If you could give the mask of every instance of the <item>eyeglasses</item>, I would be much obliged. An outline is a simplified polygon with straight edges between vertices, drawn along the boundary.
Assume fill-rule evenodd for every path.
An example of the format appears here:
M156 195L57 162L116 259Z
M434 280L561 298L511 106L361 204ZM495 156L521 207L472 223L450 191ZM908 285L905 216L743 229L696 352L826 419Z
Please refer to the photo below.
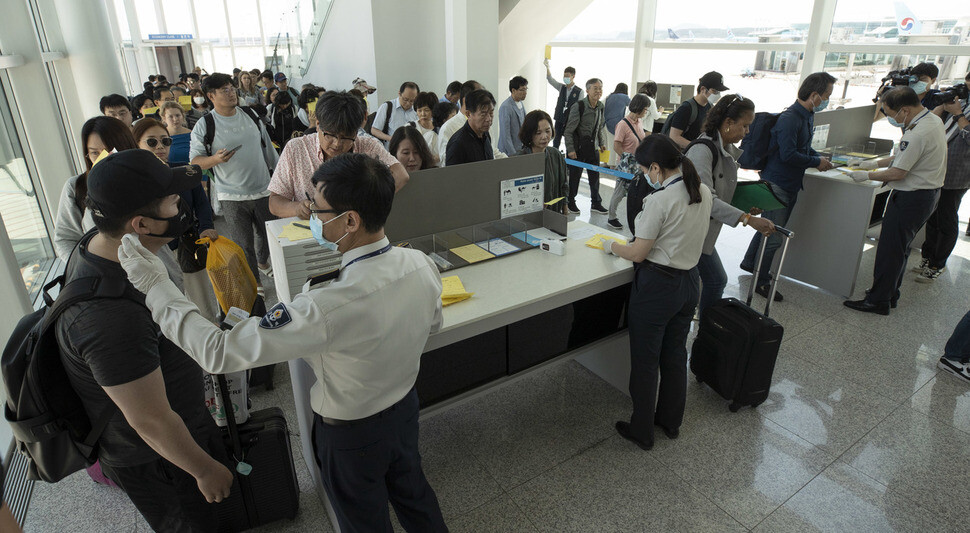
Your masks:
M309 193L305 192L305 196L310 203L309 206L309 211L311 214L330 213L341 213L342 211L334 209L316 209L314 200Z
M220 92L227 96L231 96L235 94L236 94L236 89L230 85L230 86L225 87L220 89L216 89L215 92Z
M163 146L168 147L172 145L172 139L169 137L162 137L161 139L150 137L145 139L145 143L151 148L156 148L160 142Z
M323 131L322 134L327 141L337 143L345 144L354 143L356 140L356 135L353 137L342 137L335 134L329 132Z

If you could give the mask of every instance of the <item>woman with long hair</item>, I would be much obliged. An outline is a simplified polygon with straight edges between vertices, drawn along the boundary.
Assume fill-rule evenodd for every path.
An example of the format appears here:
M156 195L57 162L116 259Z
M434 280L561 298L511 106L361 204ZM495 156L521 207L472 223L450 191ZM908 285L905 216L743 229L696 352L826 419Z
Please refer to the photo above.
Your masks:
M69 179L61 192L55 223L54 240L53 244L58 257L65 261L85 233L94 227L94 222L86 208L85 203L87 192L87 174L103 151L111 152L137 148L137 144L132 135L131 128L119 120L108 116L97 116L86 121L81 128L81 141L86 171Z
M251 106L259 102L259 91L251 74L247 71L242 71L239 76L239 81L238 94L240 105Z
M697 265L711 216L712 193L701 181L691 161L683 156L678 146L666 135L650 135L637 147L635 156L641 170L656 191L645 198L642 211L637 215L634 230L635 240L628 245L606 240L603 251L636 263L628 310L631 366L629 390L634 411L628 421L617 421L615 426L618 434L647 451L654 445L654 425L659 425L669 439L677 438L685 409L687 378L687 337L699 294Z
M736 94L723 96L708 113L701 134L686 150L685 155L694 165L702 182L714 193L711 218L698 265L698 270L702 285L699 308L701 314L713 303L720 299L727 284L727 275L715 248L715 244L722 226L726 224L735 227L739 224L750 226L757 231L767 235L774 232L774 225L771 220L754 216L762 213L758 208L746 213L729 204L737 184L739 166L737 160L743 152L735 146L748 133L748 128L754 119L755 109L754 102Z
M167 131L171 138L172 142L169 154L169 162L175 164L180 165L189 164L189 154L191 134L191 130L186 127L186 122L185 113L181 105L176 102L164 102L160 108L160 112L161 121L165 126Z
M411 125L407 125L396 130L390 139L388 151L402 164L409 174L413 172L436 167L437 159L433 154L424 137L418 129Z

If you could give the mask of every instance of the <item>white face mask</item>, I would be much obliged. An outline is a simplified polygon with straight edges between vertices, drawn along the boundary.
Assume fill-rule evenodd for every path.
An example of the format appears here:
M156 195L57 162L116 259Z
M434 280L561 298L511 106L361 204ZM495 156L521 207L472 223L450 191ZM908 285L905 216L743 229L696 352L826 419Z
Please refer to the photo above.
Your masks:
M200 96L195 96L197 97L193 97L193 102L197 105L201 105L205 103L205 98Z
M568 76L564 76L563 79L564 84L568 85L572 82L572 78Z
M719 93L713 93L715 94L710 94L708 97L708 102L712 105L716 104L719 99L721 98L721 94Z

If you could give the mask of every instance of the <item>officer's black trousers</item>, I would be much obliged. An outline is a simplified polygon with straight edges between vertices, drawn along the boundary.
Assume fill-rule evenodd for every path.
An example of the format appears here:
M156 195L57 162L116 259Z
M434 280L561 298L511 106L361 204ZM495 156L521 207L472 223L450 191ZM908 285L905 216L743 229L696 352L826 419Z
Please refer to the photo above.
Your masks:
M940 189L910 191L893 191L889 199L883 220L875 258L873 284L868 297L868 301L875 304L887 304L892 300L898 298L899 291L906 268L912 242L919 230L926 222L936 207L940 194Z

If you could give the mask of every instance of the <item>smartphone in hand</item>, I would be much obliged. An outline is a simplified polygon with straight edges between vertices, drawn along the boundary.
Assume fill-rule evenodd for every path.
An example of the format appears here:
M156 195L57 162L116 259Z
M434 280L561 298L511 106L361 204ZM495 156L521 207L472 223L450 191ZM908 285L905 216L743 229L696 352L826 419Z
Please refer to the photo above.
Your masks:
M242 148L242 145L239 145L227 151L228 154L233 154L237 151Z

